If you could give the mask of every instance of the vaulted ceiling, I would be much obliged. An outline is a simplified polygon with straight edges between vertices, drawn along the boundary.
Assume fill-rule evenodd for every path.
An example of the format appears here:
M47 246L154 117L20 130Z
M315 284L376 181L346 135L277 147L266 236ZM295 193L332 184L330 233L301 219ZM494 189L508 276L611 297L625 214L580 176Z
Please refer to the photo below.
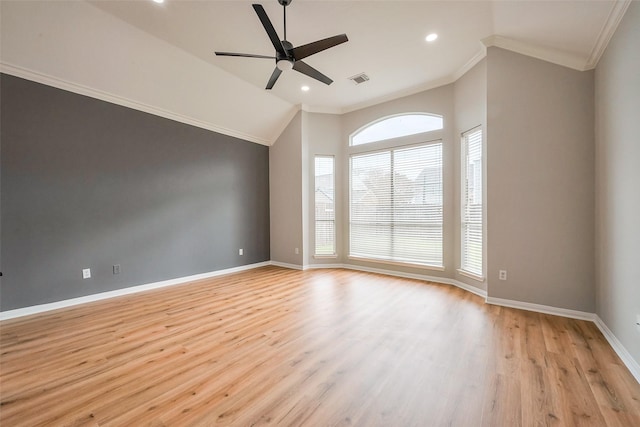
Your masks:
M274 67L274 60L214 56L216 50L273 55L273 46L250 4L261 2L282 39L283 11L277 0L192 1L166 0L161 4L148 0L128 1L48 2L2 2L2 71L59 83L95 97L106 92L114 101L169 117L261 143L271 144L295 112L301 108L310 111L343 113L454 81L484 57L486 46L498 46L579 70L593 69L629 2L603 1L358 1L294 0L287 10L287 39L296 46L345 32L350 41L308 58L304 61L335 80L329 87L294 71L285 71L271 91L263 89ZM371 80L356 86L348 77L365 72ZM425 42L425 35L438 33L437 41ZM310 86L307 92L300 91L303 85Z

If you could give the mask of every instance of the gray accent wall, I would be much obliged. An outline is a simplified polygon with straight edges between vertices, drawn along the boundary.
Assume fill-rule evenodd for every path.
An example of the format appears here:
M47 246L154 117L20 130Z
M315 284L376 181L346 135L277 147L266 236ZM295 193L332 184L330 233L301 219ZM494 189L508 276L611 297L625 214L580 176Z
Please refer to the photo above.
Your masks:
M3 74L1 78L1 199L2 261L1 310L15 309L139 285L261 262L269 260L269 148L213 132ZM91 268L92 278L82 280L82 268ZM121 274L113 275L113 264L121 265ZM245 255L237 254L241 247Z
M589 312L595 311L594 252L594 99L594 71L581 72L491 46L487 53L487 259L488 297L498 298ZM507 281L498 280L498 270L507 270Z
M596 105L596 302L598 315L626 348L638 364L640 364L640 330L634 325L640 313L640 140L640 51L638 45L640 38L640 3L632 1L598 65L595 72Z

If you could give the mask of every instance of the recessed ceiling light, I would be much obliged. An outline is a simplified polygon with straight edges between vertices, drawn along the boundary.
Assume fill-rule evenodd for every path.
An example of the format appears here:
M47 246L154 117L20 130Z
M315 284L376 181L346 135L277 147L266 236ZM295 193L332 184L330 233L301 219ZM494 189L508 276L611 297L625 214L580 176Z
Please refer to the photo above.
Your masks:
M438 37L439 36L435 33L432 33L426 36L426 41L430 42L435 41Z
M164 0L152 0L156 3L160 3L158 4L164 3Z
M310 87L305 85L301 87L301 90L305 92L310 90Z

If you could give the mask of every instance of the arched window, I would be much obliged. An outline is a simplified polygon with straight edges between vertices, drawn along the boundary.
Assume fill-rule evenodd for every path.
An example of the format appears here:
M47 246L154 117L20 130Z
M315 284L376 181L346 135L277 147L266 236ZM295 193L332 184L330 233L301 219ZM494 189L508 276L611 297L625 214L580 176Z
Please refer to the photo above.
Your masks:
M443 120L442 116L420 113L410 113L383 118L379 121L369 124L355 132L350 139L350 145L354 146L395 138L443 129Z
M420 113L411 113L383 118L359 129L350 138L349 256L353 258L384 262L413 264L443 270L443 201L442 144L440 133L426 133L444 128L442 116ZM385 141L380 144L365 145Z

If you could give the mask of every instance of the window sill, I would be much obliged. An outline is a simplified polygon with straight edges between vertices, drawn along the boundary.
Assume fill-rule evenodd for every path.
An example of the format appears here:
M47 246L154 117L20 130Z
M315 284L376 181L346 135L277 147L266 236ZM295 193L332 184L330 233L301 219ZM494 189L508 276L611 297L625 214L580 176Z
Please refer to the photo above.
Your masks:
M334 255L314 255L313 258L316 259L336 259L338 258L337 254L332 254Z
M445 268L442 266L435 266L415 263L407 262L393 261L371 258L360 257L354 256L349 256L348 259L356 261L363 261L365 262L376 263L394 265L416 268L431 270L440 271L445 271Z
M480 282L484 282L485 279L484 276L480 276L473 273L468 272L464 270L458 269L457 272L461 275L472 279Z

